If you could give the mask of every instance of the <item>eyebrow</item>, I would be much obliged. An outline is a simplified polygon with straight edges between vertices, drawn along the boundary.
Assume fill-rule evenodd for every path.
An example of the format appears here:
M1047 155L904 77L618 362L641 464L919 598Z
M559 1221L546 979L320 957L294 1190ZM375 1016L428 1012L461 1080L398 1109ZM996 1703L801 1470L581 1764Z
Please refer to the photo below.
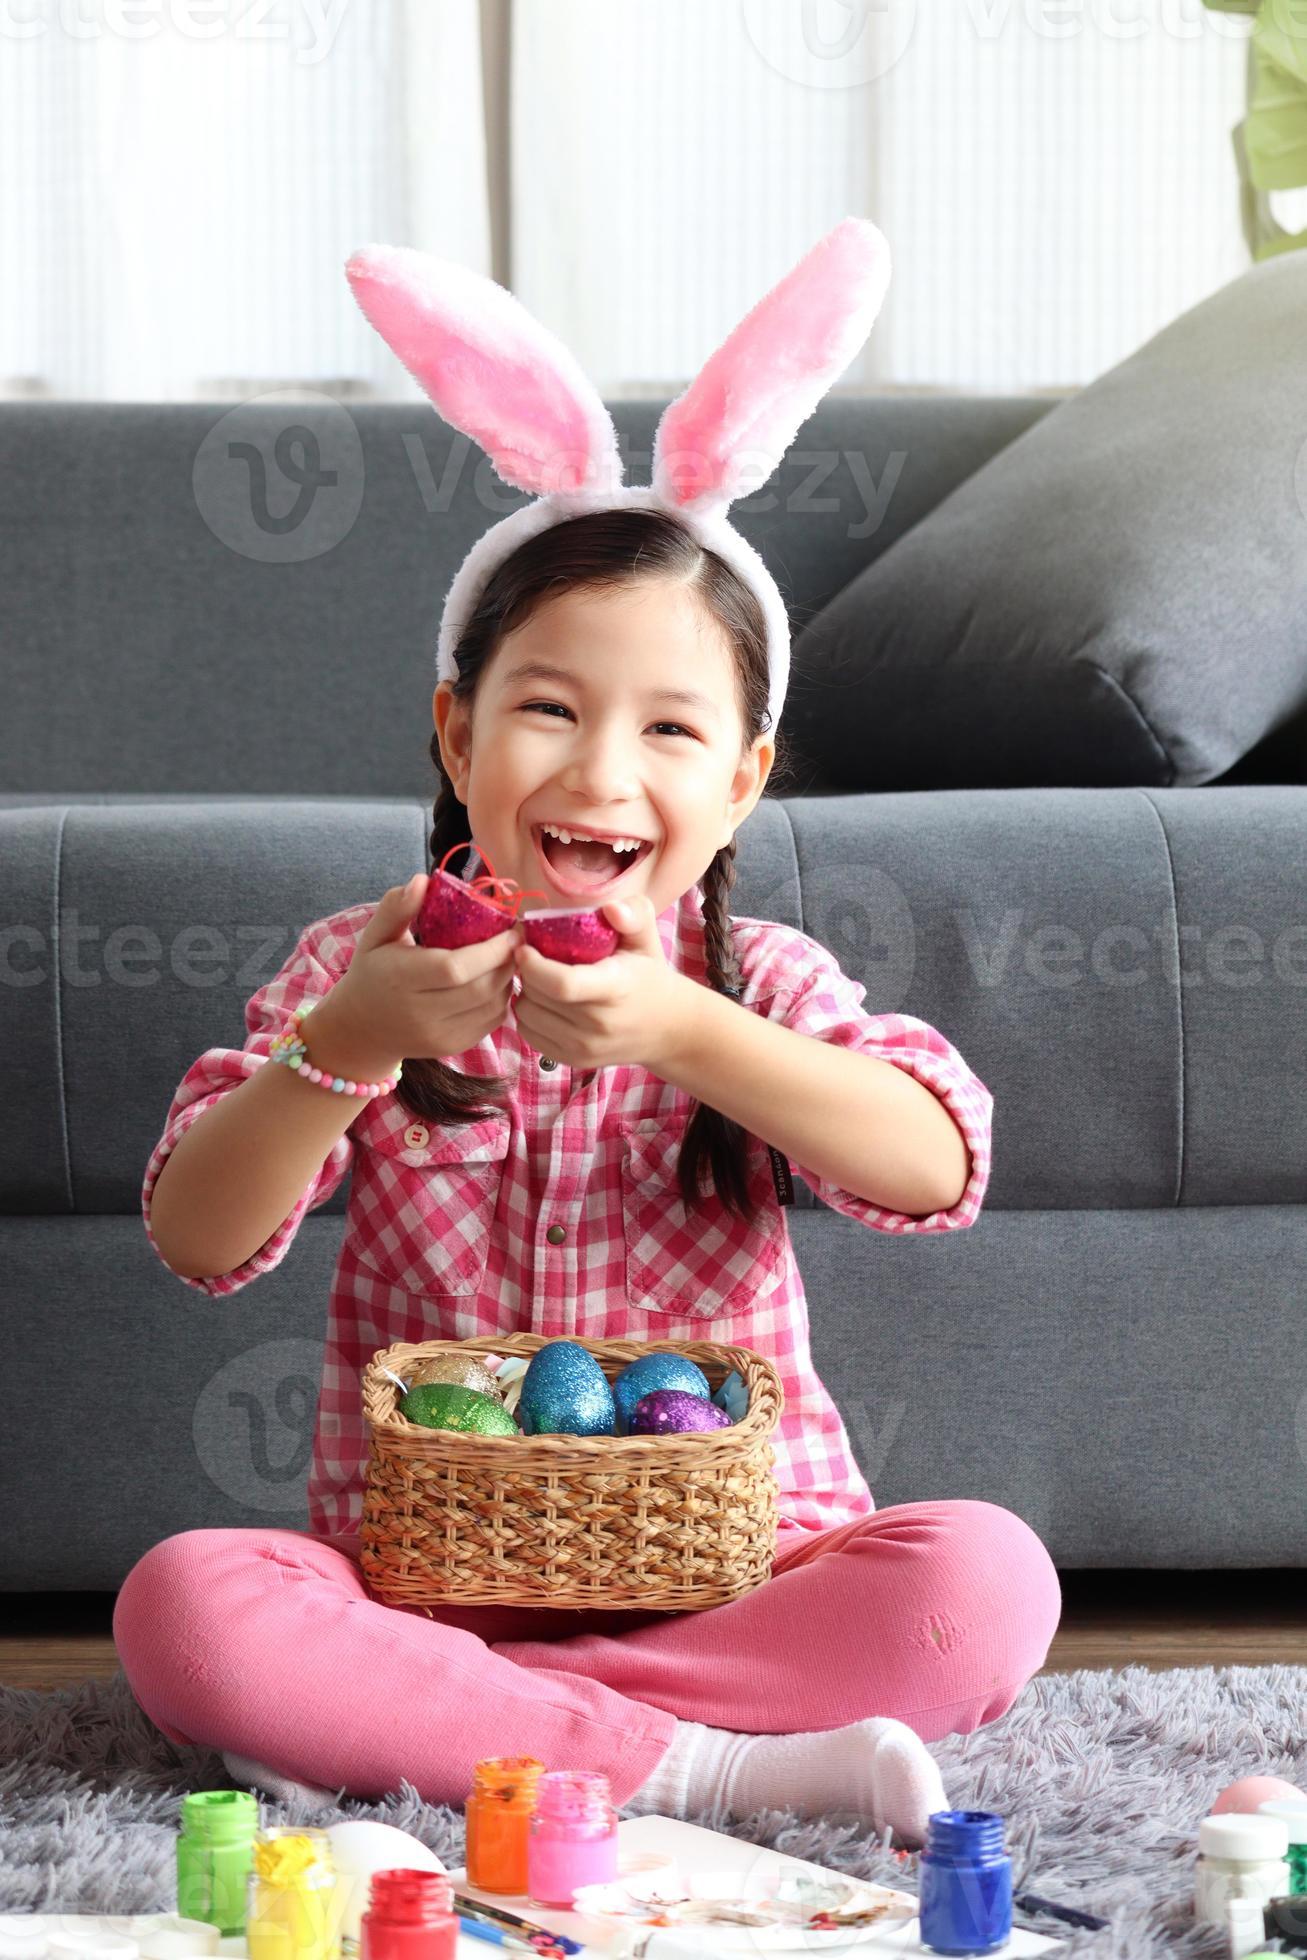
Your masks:
M558 667L538 661L528 661L513 667L504 676L505 685L524 679L559 682L574 686L581 686L575 676ZM656 689L650 691L647 697L650 701L669 702L699 711L715 718L719 712L717 705L710 697L692 690Z

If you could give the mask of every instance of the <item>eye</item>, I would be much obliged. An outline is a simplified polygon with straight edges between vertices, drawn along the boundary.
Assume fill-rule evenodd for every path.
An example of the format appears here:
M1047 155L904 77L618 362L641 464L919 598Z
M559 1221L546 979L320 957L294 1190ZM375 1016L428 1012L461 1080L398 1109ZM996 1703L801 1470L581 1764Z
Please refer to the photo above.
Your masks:
M526 713L557 708L564 714L570 714L570 710L560 703L539 701L523 704L520 711ZM671 729L694 740L698 739L693 732L679 724L668 722L660 722L650 725L657 729Z

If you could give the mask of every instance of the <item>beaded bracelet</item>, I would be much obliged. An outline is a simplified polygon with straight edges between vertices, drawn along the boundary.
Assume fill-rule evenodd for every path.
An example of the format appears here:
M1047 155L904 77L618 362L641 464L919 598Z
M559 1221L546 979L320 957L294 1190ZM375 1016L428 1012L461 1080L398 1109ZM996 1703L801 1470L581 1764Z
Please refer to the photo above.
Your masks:
M366 1099L392 1092L398 1085L402 1072L402 1064L397 1067L393 1076L376 1082L359 1082L339 1076L334 1077L312 1065L302 1035L302 1022L317 1003L311 1000L296 1008L283 1031L270 1044L269 1059L274 1062L283 1063L300 1073L302 1078L335 1092Z

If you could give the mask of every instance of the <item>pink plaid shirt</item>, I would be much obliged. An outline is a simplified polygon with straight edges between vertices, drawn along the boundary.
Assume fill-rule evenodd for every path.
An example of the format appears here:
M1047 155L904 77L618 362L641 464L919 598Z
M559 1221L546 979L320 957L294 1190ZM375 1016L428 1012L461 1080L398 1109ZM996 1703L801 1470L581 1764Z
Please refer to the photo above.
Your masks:
M638 1065L576 1070L536 1055L508 1022L453 1061L464 1074L506 1076L511 1098L504 1112L444 1130L414 1119L393 1094L365 1103L280 1228L244 1265L224 1274L184 1282L207 1295L229 1295L282 1262L306 1212L327 1200L349 1170L353 1179L331 1295L308 1493L310 1530L327 1535L357 1531L367 1456L360 1372L376 1352L395 1343L530 1331L549 1337L717 1340L749 1347L773 1359L786 1394L775 1442L782 1529L823 1530L875 1510L839 1413L811 1361L806 1299L764 1143L749 1139L750 1177L764 1202L759 1224L744 1229L723 1209L688 1216L675 1187L675 1163L693 1099ZM794 1169L827 1205L879 1231L920 1234L970 1226L977 1218L989 1177L992 1094L945 1038L917 1018L863 1012L864 991L811 936L764 919L733 920L745 1006L803 1034L884 1059L908 1071L944 1101L972 1152L972 1174L957 1206L918 1217L880 1207L795 1164ZM176 1140L220 1097L266 1063L270 1043L299 1002L322 995L348 968L356 941L375 908L363 903L311 924L279 972L247 1001L245 1047L207 1049L182 1077L145 1174L142 1199L147 1234L153 1185ZM657 917L668 962L702 982L705 977L701 896L696 886Z

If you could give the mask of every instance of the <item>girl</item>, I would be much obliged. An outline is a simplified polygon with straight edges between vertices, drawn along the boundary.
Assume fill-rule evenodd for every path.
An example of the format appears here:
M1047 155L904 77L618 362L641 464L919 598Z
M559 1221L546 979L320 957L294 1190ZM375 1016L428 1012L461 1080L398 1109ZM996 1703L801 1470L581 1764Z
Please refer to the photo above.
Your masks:
M507 1752L608 1773L616 1803L633 1812L845 1811L913 1846L947 1798L926 1743L1000 1717L1043 1661L1061 1609L1057 1573L1036 1534L1015 1514L979 1499L905 1503L877 1513L834 1403L811 1365L805 1297L784 1218L791 1164L827 1204L880 1232L940 1232L974 1223L988 1182L992 1095L945 1038L918 1019L862 1011L864 992L808 934L729 912L736 836L771 776L788 667L788 623L771 577L723 515L740 482L741 430L770 465L868 329L888 277L881 234L852 219L832 232L749 316L660 423L651 488L622 486L608 414L560 347L500 288L417 254L372 247L347 268L357 297L452 422L482 440L505 479L542 494L485 533L456 577L442 617L430 753L441 778L429 844L436 865L461 844L536 904L594 906L621 934L618 951L592 966L560 966L525 945L520 925L457 952L415 945L425 877L309 925L282 970L247 1002L245 1048L208 1050L184 1076L146 1170L142 1207L151 1243L186 1284L222 1297L281 1263L304 1215L353 1175L333 1291L308 1491L310 1530L186 1530L153 1547L128 1574L115 1607L114 1640L139 1704L172 1740L221 1748L233 1776L274 1793L381 1795L406 1776L427 1801L461 1804L478 1758ZM771 1580L725 1606L683 1614L474 1606L425 1614L372 1601L360 1575L357 1534L366 1459L359 1376L380 1347L524 1329L550 1337L715 1338L769 1354L786 1386L775 1451L783 1517ZM337 1094L268 1061L293 1009L314 1002L301 1038ZM574 480L565 493L546 481L565 452ZM683 496L671 458L691 463Z

